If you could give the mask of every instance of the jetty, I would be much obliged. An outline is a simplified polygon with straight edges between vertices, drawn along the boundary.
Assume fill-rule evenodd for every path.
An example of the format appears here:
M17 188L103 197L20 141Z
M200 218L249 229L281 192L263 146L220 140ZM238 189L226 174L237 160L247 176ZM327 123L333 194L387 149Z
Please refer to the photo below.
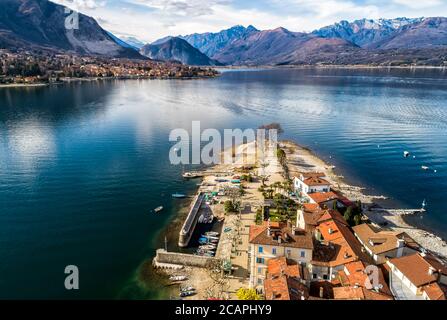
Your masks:
M426 212L426 209L422 208L418 209L394 209L376 208L371 208L371 211L382 212L387 212L394 215L411 215L422 214Z
M196 226L201 206L205 197L205 193L201 192L194 198L191 208L185 221L180 231L179 237L179 241L178 245L181 247L187 247Z
M186 179L192 179L199 178L211 175L219 176L222 175L228 175L229 173L230 172L212 171L190 171L182 174L182 177Z

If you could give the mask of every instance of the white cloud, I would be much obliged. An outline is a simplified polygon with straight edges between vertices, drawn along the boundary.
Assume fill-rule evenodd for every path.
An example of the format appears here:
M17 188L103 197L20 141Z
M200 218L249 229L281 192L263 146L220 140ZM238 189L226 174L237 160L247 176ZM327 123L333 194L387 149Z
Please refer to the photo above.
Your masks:
M406 6L412 9L420 9L429 8L441 5L443 4L443 0L425 0L421 1L409 0L393 0L393 2L397 4Z
M74 9L82 11L82 10L95 9L101 6L105 6L106 2L107 1L93 0L51 0L51 1L71 8Z

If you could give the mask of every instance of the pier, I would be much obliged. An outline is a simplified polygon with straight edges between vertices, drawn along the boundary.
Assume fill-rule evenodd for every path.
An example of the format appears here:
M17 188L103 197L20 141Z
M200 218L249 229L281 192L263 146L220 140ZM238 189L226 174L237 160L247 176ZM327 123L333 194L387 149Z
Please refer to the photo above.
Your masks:
M407 215L422 214L426 212L426 209L422 208L418 209L392 209L376 208L372 208L371 211L382 212L386 212L390 213L394 215Z
M187 217L180 231L179 237L179 241L178 245L181 247L187 247L196 226L198 218L198 214L204 198L205 194L201 191L195 198L192 205Z

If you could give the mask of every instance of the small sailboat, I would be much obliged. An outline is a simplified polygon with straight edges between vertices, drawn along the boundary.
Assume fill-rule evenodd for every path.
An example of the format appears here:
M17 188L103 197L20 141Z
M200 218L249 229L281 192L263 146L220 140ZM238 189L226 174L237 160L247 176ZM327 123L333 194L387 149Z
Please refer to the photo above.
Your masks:
M404 157L407 158L410 156L410 152L408 151L404 151Z
M165 208L162 206L160 206L154 209L155 214L156 213L162 212L161 211Z

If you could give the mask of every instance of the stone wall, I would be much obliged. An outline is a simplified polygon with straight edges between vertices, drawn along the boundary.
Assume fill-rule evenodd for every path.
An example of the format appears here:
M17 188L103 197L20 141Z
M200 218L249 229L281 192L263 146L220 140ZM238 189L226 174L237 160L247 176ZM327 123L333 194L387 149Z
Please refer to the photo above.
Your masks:
M174 252L167 252L163 249L158 249L156 252L156 256L155 258L156 262L163 264L173 264L185 266L195 267L199 267L204 268L210 265L216 259L213 257L208 257L189 254L186 254Z

